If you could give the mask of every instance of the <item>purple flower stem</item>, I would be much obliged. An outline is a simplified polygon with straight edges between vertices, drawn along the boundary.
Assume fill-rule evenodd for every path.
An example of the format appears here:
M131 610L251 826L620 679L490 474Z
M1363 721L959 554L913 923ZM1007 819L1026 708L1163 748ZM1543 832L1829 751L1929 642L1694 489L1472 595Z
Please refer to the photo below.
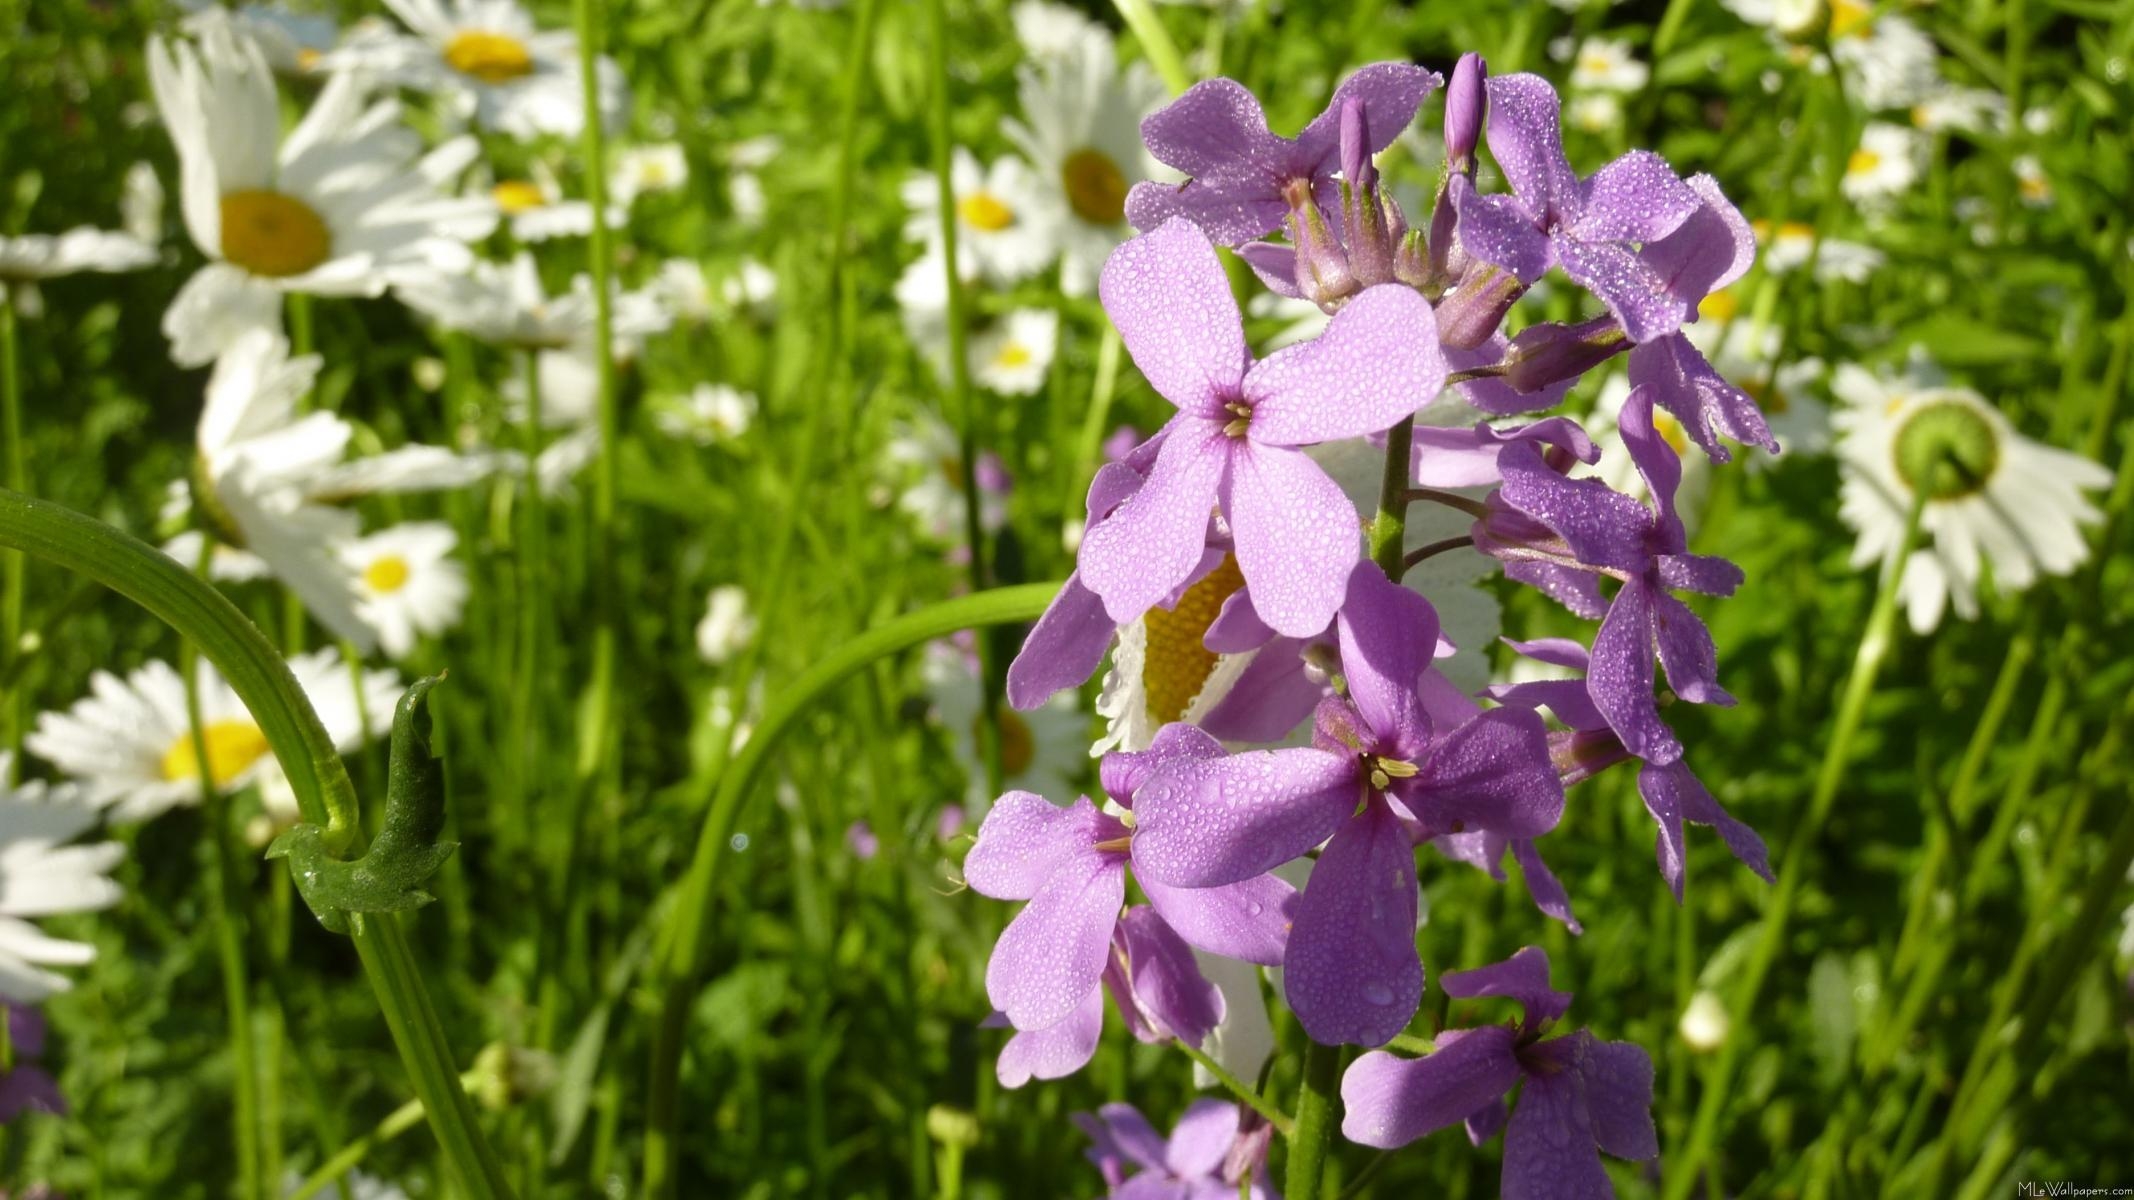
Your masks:
M1701 1178L1717 1135L1720 1112L1731 1093L1734 1072L1751 1037L1749 1020L1767 975L1784 940L1791 910L1797 900L1801 875L1795 866L1817 838L1830 812L1881 665L1894 639L1900 579L1918 539L1926 491L1921 489L1911 504L1897 554L1888 561L1881 575L1875 600L1857 649L1807 812L1792 830L1779 863L1778 882L1730 1010L1732 1034L1704 1079L1700 1102L1684 1149L1667 1157L1671 1165L1663 1200L1685 1200ZM1710 1189L1716 1193L1720 1184L1714 1178Z

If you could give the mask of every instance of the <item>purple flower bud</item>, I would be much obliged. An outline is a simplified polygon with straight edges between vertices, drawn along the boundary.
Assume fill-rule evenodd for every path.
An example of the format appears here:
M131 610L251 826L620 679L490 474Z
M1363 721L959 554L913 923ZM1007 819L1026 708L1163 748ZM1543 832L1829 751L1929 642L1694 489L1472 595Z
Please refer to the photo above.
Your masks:
M1484 343L1495 333L1505 314L1527 289L1516 277L1491 266L1479 263L1462 278L1459 286L1436 307L1440 345L1456 349L1471 349Z
M1573 326L1550 322L1532 325L1512 338L1507 360L1506 381L1518 392L1530 393L1579 376L1630 346L1619 322L1610 314Z
M1485 85L1487 70L1484 59L1477 52L1467 52L1458 60L1447 91L1444 130L1447 159L1454 170L1471 176L1474 170L1474 152L1482 130L1487 108Z
M1366 110L1361 99L1351 96L1341 105L1339 130L1342 178L1351 192L1362 193L1375 186L1376 174L1371 158Z
M987 494L1006 495L1012 490L1013 483L1012 478L999 456L991 451L981 452L975 464L974 475L978 487Z
M1289 220L1290 237L1296 252L1296 286L1304 297L1330 311L1362 287L1350 266L1347 251L1306 188L1300 186L1290 189L1293 207Z

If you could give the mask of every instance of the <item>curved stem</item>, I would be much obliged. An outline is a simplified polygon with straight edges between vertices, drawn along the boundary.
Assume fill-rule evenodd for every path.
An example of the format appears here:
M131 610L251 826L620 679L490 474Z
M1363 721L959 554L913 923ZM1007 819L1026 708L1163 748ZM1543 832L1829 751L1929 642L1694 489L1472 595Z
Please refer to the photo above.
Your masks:
M1922 490L1913 498L1896 554L1885 564L1869 619L1860 639L1807 812L1792 831L1779 864L1780 878L1745 969L1731 1013L1735 1036L1729 1037L1706 1078L1686 1149L1672 1158L1664 1200L1685 1200L1697 1185L1717 1134L1720 1110L1731 1095L1732 1075L1750 1038L1750 1018L1765 978L1782 946L1791 910L1799 894L1807 851L1819 835L1832 807L1881 665L1893 640L1902 577L1918 537L1926 495Z
M0 547L17 550L87 576L137 602L198 647L231 686L259 726L287 776L305 821L324 829L323 842L337 853L360 852L360 819L353 786L327 732L282 657L228 599L157 550L116 529L55 505L0 489ZM465 1191L480 1200L511 1195L457 1081L452 1057L397 919L357 914L351 933L402 1059L447 1158Z
M1323 1182L1325 1162L1335 1127L1341 1047L1308 1042L1304 1063L1303 1076L1297 1101L1294 1132L1288 1137L1289 1153L1283 1194L1290 1200L1317 1200Z
M1406 491L1406 499L1410 501L1426 501L1457 509L1480 521L1489 515L1486 503L1452 492L1433 488L1409 487Z
M1181 1039L1176 1039L1175 1044L1240 1100L1267 1119L1274 1129L1285 1137L1292 1136L1294 1121L1260 1093L1199 1048Z
M1401 571L1403 575L1421 563L1437 555L1473 545L1473 537L1468 535L1460 535L1429 543L1407 553L1402 560Z
M718 861L758 777L763 773L784 735L823 695L875 660L962 629L1035 620L1062 585L1051 582L996 589L943 602L888 622L849 641L805 671L771 704L744 747L722 772L677 901L661 931L657 952L665 979L661 1020L655 1031L648 1113L646 1184L647 1196L674 1195L682 1040L704 954Z

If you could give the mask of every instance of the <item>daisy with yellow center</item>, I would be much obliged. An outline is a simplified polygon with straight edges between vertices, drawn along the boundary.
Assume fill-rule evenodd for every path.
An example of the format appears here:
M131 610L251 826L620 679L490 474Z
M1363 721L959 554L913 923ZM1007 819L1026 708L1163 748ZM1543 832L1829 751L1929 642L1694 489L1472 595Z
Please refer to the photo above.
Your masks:
M1642 89L1650 79L1650 67L1636 59L1629 42L1617 38L1589 37L1581 43L1574 59L1570 83L1574 90L1620 93L1632 93Z
M163 320L174 358L182 366L199 366L215 358L247 328L278 328L281 293L375 297L413 267L450 270L473 260L465 242L485 236L495 227L495 209L478 199L449 197L442 186L471 162L477 149L470 138L455 139L424 155L414 132L398 129L398 102L366 99L367 84L353 72L332 75L296 128L284 138L275 80L258 43L238 32L221 10L205 10L196 23L198 41L151 40L148 57L152 90L180 158L184 221L195 245L211 261L180 290Z
M979 385L1002 395L1031 395L1041 389L1047 377L1056 348L1058 314L1051 310L1015 310L972 339L970 350L972 376Z
M1047 795L1075 795L1087 766L1087 721L1072 693L1062 693L1031 712L1016 712L1003 701L996 716L1004 787ZM975 810L990 800L980 747L986 716L975 659L966 649L944 642L929 644L922 666L923 678L956 760L964 768L968 782L966 800Z
M42 713L24 745L73 780L88 803L109 807L113 822L146 821L173 807L198 803L204 784L226 794L258 783L271 806L293 805L286 780L259 725L225 681L203 659L196 675L201 723L198 742L188 718L184 680L169 664L155 660L121 678L101 670L91 677L89 695L64 712ZM359 718L356 689L339 650L326 649L292 659L289 665L339 749L347 752L389 727L400 684L392 672L366 671L361 676L362 712Z
M90 962L97 953L92 945L53 938L34 926L29 918L101 910L115 904L124 893L108 876L125 854L122 846L114 842L80 845L67 844L99 822L100 810L75 788L31 782L15 788L4 781L14 778L12 755L0 751L0 884L0 999L13 1004L37 1003L72 986L66 977L45 968Z
M1806 222L1791 221L1775 224L1767 219L1757 219L1750 224L1762 250L1761 263L1771 274L1781 274L1800 268L1814 254L1816 279L1820 282L1862 283L1885 263L1885 257L1881 251L1863 243L1831 237L1821 237L1819 247L1816 229Z
M1061 255L1061 286L1070 295L1088 295L1108 254L1130 234L1124 222L1124 202L1130 186L1159 172L1140 141L1139 124L1168 94L1143 61L1120 68L1109 32L1095 29L1063 46L1058 52L1025 64L1019 72L1020 120L1010 120L1005 130L1032 167L1038 184L1032 220L1051 230Z
M2090 556L2083 527L2101 522L2102 514L2086 493L2111 486L2112 473L2088 459L2026 438L1978 392L1949 385L1931 363L1916 358L1901 375L1880 375L1850 364L1837 368L1831 388L1845 404L1835 417L1842 473L1841 515L1860 535L1851 562L1859 569L1898 554L1909 509L1922 492L1921 543L1907 563L1900 590L1915 632L1931 632L1948 606L1966 621L1978 616L1977 588L1987 574L2002 594L2024 590L2045 575L2066 575Z
M438 522L411 522L393 526L341 546L340 557L359 579L358 615L377 632L378 644L390 658L405 659L420 638L437 636L458 625L469 590L464 566L452 556L458 541L452 526Z
M958 268L966 280L1007 286L1036 274L1051 261L1057 249L1048 227L1036 220L1037 186L1026 164L1006 156L983 168L970 152L959 147L951 158L951 181L957 225ZM906 238L927 245L929 258L936 254L941 228L939 185L932 174L915 174L906 180L900 194L910 214L906 224Z
M1920 177L1920 164L1925 148L1920 134L1909 126L1873 121L1863 129L1860 142L1847 161L1841 187L1845 196L1863 208L1876 209L1884 206L1896 196L1910 189Z
M393 82L440 96L462 117L474 119L481 127L525 140L545 135L576 138L583 128L585 113L576 37L570 30L538 30L529 11L515 0L385 0L411 33L389 38L368 55L349 55L350 63L378 71ZM603 122L612 126L620 120L627 90L613 61L602 58L598 70L599 106Z

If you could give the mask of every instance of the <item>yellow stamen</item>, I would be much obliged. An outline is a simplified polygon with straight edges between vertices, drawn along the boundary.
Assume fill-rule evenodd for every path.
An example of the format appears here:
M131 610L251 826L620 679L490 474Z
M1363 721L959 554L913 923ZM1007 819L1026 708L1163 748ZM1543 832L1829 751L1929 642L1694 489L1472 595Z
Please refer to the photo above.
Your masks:
M548 199L540 186L533 182L525 180L506 180L496 183L492 190L492 199L506 215L514 215L545 206Z
M259 727L247 720L223 720L208 724L202 731L211 782L218 788L227 787L230 783L269 751L268 742ZM175 740L161 761L161 775L167 782L199 778L200 772L192 735L189 729Z
M1143 680L1148 711L1159 724L1179 721L1212 674L1219 656L1202 645L1207 630L1219 614L1224 602L1245 583L1234 556L1227 556L1210 574L1186 590L1172 609L1152 609L1143 617L1146 635Z
M1015 223L1016 215L1013 209L989 192L977 191L957 202L958 217L967 225L985 232L1001 232Z
M1033 356L1028 348L1019 343L1011 341L1002 347L993 360L995 366L1007 368L1027 365L1033 361Z
M283 193L262 189L244 189L223 194L220 204L222 258L256 275L277 278L302 275L329 259L333 238L321 216L303 201Z
M1118 165L1101 151L1085 146L1064 158L1061 169L1062 185L1072 210L1081 220L1100 225L1115 225L1123 219L1128 184Z
M1856 176L1868 174L1877 168L1882 159L1878 153L1863 148L1854 151L1848 160L1847 173Z
M404 559L396 555L386 555L375 560L367 566L363 572L364 584L374 593L389 594L397 591L406 584L410 576L410 568Z
M442 53L446 63L455 70L491 85L498 85L532 74L533 66L529 49L522 41L507 34L481 30L465 30L456 34Z

